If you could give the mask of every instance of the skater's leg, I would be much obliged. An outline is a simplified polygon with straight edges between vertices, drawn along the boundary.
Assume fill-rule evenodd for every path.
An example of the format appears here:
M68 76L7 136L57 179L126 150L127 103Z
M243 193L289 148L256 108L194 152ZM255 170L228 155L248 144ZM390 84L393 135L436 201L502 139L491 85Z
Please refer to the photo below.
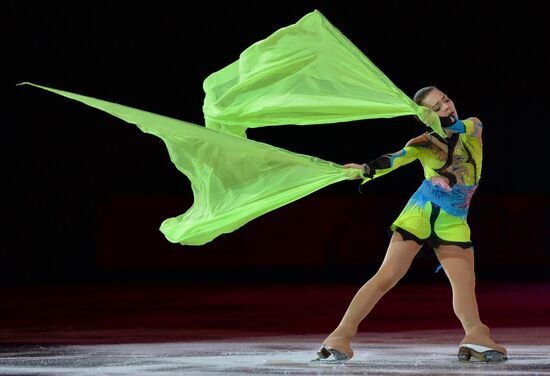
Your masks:
M354 297L349 306L339 325L322 343L328 347L335 349L345 353L351 358L353 354L351 347L351 342L357 331L359 323L364 319L381 297L397 283L405 274L409 268L411 263L421 246L412 240L404 240L398 232L394 232L384 259L377 273L366 283L361 287Z
M472 248L465 249L452 245L441 245L436 252L436 253L441 264L452 286L453 298L453 306L455 314L461 322L465 332L465 336L460 344L475 344L485 346L506 354L506 349L492 340L490 336L490 331L488 327L481 322L476 299L475 290L474 253Z

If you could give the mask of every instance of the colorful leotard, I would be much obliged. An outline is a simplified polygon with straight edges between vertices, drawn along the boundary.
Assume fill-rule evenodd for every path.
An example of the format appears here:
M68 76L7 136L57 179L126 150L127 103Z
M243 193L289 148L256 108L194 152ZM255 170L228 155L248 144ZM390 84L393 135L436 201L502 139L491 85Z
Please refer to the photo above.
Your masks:
M413 240L420 244L427 244L435 249L441 244L452 244L467 248L472 246L470 239L470 229L467 222L467 215L470 202L481 177L482 155L482 123L476 118L459 121L455 127L460 131L445 139L434 133L426 133L409 141L405 148L396 153L384 155L369 163L375 170L375 179L419 158L423 166L425 179L419 188L412 196L398 218L391 224L390 231L399 231L406 240Z

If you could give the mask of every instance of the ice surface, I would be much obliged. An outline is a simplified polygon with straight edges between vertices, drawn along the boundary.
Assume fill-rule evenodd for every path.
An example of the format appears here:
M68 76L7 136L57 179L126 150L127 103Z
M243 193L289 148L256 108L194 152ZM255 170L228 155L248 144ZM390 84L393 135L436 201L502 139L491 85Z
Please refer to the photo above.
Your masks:
M509 361L502 363L488 364L476 361L458 362L456 355L458 346L453 339L460 335L459 331L434 331L361 334L354 345L355 357L350 361L343 363L326 363L312 362L319 344L317 335L288 336L270 336L187 342L94 345L58 345L38 346L34 345L2 346L0 350L0 375L161 375L214 375L390 375L414 374L429 375L550 375L550 344L548 340L549 328L505 328L492 331L509 350Z

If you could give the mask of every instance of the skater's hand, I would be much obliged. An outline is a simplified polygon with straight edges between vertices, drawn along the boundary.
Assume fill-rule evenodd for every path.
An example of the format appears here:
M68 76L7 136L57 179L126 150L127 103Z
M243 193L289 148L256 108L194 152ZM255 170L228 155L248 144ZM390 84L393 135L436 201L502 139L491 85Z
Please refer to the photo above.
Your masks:
M363 166L359 164L353 163L350 163L343 165L343 168L353 168L361 170L362 174L363 172ZM355 177L355 180L359 180L363 178L359 175L360 176Z
M363 170L363 165L354 163L349 163L342 166L345 168L354 168L358 169Z
M349 163L342 166L345 168L353 168L361 170L361 171L364 176L372 178L374 171L369 165L370 164L363 164ZM356 176L356 180L361 179L363 179L359 175L357 178Z
M465 133L466 131L464 123L459 119L453 115L451 115L447 117L440 117L441 126L446 129L450 130L455 133Z
M439 117L441 125L443 128L447 128L452 126L457 120L455 116L454 115L450 115L450 116L441 117L441 116Z

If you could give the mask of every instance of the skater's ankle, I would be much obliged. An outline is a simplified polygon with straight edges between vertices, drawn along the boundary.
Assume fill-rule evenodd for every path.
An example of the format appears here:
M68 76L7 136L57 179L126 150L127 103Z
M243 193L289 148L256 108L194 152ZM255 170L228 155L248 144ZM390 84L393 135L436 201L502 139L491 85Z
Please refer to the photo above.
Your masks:
M353 338L357 333L357 326L349 323L340 323L336 329L335 329L331 335L332 336L336 336L348 338Z
M488 326L480 322L478 323L472 324L465 326L465 335L468 336L485 336L489 337L490 335L490 330Z

